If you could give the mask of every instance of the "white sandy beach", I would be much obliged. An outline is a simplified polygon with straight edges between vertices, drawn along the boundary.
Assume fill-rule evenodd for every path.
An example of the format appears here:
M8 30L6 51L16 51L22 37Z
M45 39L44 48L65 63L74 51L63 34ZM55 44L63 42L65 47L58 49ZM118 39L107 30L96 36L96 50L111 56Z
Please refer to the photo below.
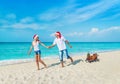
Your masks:
M37 70L37 68L35 62L24 63L11 65L1 66L0 67L0 84L120 84L120 51L114 51L110 52L98 53L99 55L100 62L87 63L84 61L86 57L87 56L73 56L74 61L72 65L69 60L64 59L65 61L65 67L63 68L61 68L61 66L59 63L59 59L44 59L44 61L48 66L48 68L43 68L42 64L41 66L41 70Z

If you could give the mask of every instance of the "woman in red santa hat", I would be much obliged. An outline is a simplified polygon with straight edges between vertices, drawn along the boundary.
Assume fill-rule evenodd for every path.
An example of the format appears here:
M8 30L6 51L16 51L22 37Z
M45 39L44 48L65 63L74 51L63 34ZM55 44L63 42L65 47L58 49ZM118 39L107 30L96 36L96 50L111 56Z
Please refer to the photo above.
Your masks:
M33 37L34 41L33 39L32 46L31 45L30 49L28 53L29 56L32 50L33 47L34 49L34 50L36 57L35 55L36 61L36 62L38 70L40 70L39 63L39 62L43 64L45 68L46 67L48 66L41 60L41 51L39 47L39 43L40 44L45 47L47 48L49 47L45 46L41 41L40 43L39 37L36 33Z

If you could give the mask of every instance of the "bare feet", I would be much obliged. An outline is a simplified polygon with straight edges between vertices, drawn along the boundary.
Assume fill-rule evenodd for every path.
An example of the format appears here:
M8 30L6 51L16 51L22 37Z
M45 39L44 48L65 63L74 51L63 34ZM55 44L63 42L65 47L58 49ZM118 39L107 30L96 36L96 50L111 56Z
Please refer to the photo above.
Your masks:
M63 61L61 61L62 68L65 67L63 63Z
M73 64L73 60L71 56L70 59Z
M47 68L47 65L45 65L45 68Z

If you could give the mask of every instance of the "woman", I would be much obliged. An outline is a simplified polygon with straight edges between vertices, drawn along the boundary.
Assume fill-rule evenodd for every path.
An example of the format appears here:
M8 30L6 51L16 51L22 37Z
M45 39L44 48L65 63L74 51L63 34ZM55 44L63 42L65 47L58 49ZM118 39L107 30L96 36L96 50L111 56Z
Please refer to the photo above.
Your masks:
M47 48L49 47L45 46L41 41L40 43L39 37L36 33L33 37L34 41L33 39L32 46L31 45L30 49L28 53L29 56L32 50L33 47L34 49L34 50L36 57L35 55L36 61L36 62L38 70L40 70L39 63L40 62L41 63L46 67L47 67L45 63L41 60L41 51L39 47L39 43L40 44L45 47Z

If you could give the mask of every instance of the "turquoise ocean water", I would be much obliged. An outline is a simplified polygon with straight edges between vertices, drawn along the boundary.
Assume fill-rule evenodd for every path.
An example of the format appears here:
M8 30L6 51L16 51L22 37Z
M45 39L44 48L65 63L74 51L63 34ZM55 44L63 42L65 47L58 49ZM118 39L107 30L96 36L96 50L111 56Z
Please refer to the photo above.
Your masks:
M18 60L33 59L34 57L34 52L33 50L30 56L28 56L27 53L31 45L31 43L29 42L16 42L18 43L14 42L0 42L0 63L4 62L2 61ZM85 54L89 52L91 53L98 52L110 51L115 50L120 50L120 42L71 42L71 44L73 47L74 48L70 48L67 46L69 48L67 48L69 52L70 55L79 54ZM54 57L58 57L59 53L58 55L58 51L57 47L51 48L52 49L47 49L41 46L40 47L42 54L42 58L46 58L47 57L51 58ZM48 46L52 44L52 42L44 42L44 44Z

